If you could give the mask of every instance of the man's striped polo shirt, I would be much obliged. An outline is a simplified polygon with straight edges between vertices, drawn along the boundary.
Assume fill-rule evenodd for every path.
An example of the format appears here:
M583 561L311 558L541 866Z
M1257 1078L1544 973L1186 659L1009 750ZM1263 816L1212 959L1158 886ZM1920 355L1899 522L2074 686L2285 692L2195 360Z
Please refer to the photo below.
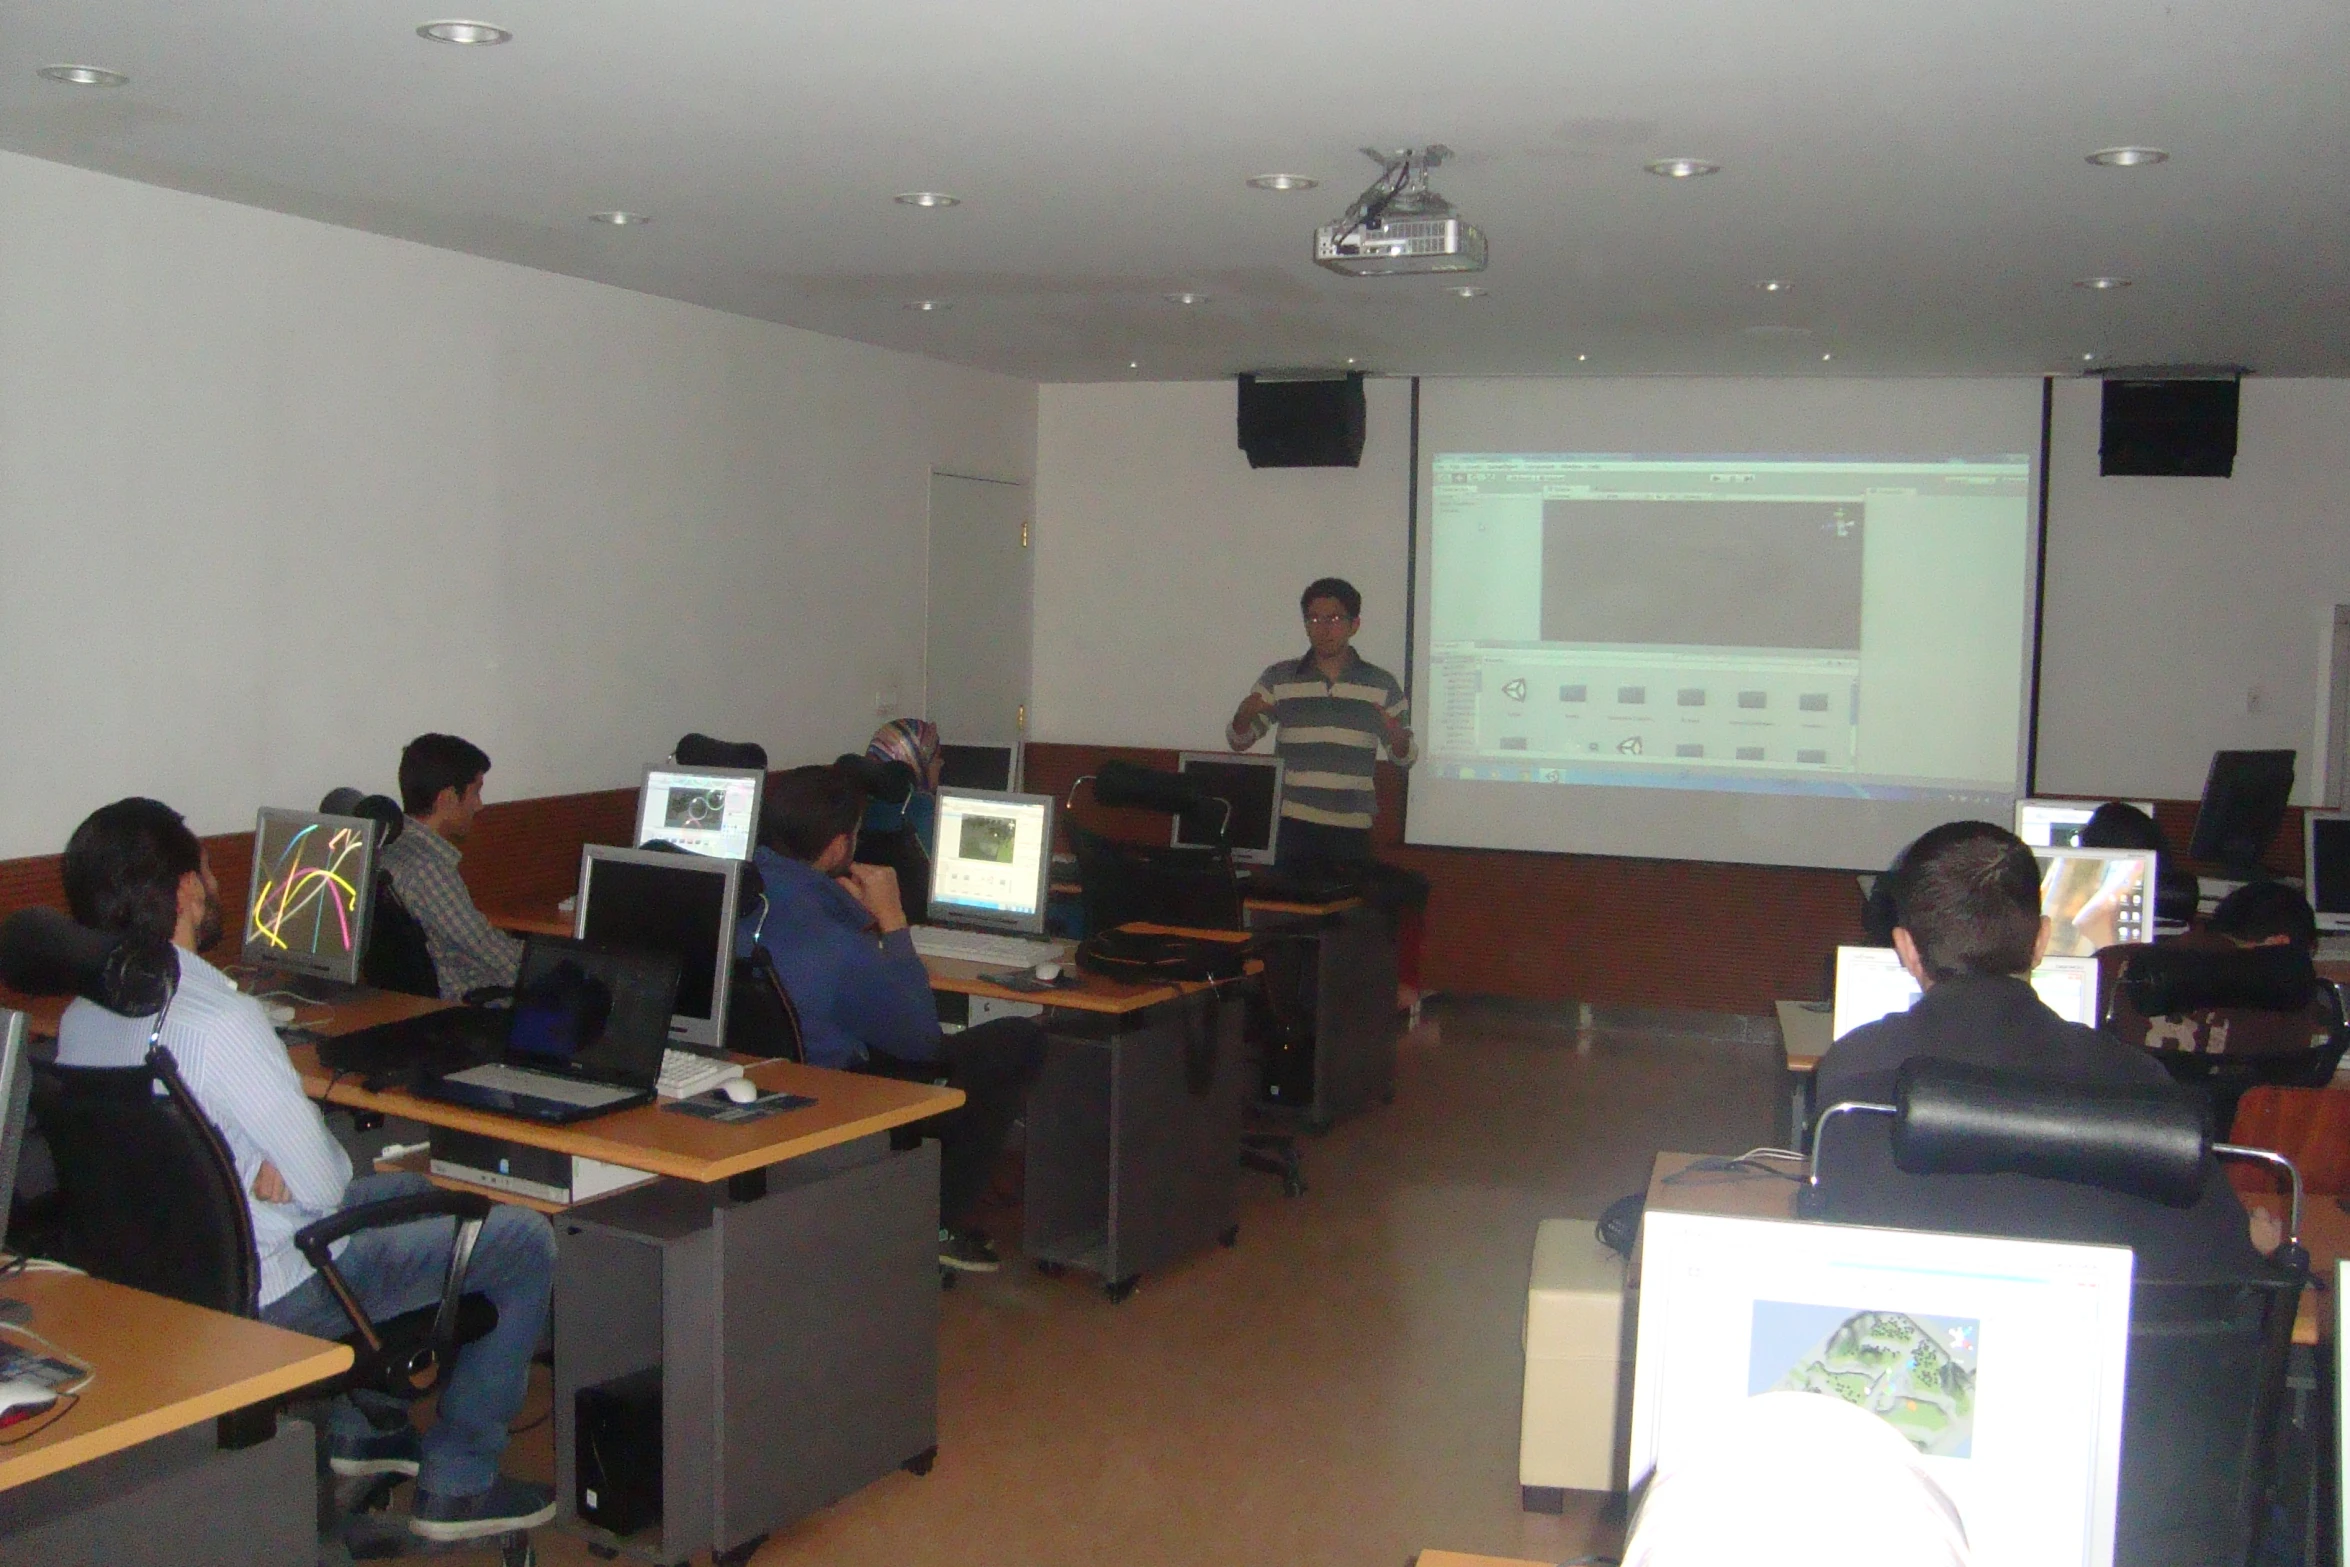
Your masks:
M1392 674L1366 661L1350 647L1345 668L1336 680L1325 680L1310 651L1304 657L1269 666L1253 690L1274 708L1269 719L1261 714L1245 732L1235 731L1231 739L1253 743L1272 723L1280 726L1275 749L1284 762L1283 817L1339 828L1370 829L1376 809L1374 767L1382 742L1382 715L1407 723L1409 700ZM1393 759L1407 766L1416 756L1407 753Z

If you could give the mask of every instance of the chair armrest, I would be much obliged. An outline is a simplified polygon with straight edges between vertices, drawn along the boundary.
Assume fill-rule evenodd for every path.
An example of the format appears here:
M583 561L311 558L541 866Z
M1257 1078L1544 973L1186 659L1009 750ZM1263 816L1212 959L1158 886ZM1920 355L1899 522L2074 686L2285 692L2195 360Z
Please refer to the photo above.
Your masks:
M462 1221L482 1222L493 1206L492 1200L479 1194L436 1190L388 1198L341 1210L303 1227L294 1237L296 1247L314 1268L327 1268L332 1244L355 1233L435 1217L448 1217Z
M499 1002L510 1001L514 994L514 987L506 985L489 985L474 988L463 993L460 1000L463 1005L474 1007L487 1007Z
M460 1307L473 1248L494 1203L480 1194L434 1190L380 1200L340 1211L302 1228L293 1238L298 1249L326 1282L372 1359L384 1355L386 1345L374 1322L333 1261L329 1247L337 1240L354 1233L435 1217L450 1217L454 1223L449 1265L429 1344L400 1356L390 1371L405 1377L410 1398L437 1388L456 1349ZM395 1390L379 1380L384 1391Z

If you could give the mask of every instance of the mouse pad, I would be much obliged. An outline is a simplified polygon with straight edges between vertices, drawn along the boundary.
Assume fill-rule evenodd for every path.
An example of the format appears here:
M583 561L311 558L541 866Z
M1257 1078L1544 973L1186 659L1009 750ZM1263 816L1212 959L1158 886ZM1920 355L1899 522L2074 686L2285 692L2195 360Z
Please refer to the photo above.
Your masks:
M808 1096L783 1092L768 1093L747 1103L738 1104L725 1098L722 1090L713 1090L691 1098L662 1103L663 1110L732 1125L748 1123L791 1110L813 1105L818 1101Z

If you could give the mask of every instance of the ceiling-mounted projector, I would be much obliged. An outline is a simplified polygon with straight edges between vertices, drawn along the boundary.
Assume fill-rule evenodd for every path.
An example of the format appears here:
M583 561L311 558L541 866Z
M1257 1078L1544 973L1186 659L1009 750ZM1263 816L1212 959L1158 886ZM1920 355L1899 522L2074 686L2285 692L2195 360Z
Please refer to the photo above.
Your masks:
M1382 166L1382 176L1363 192L1338 221L1316 229L1314 259L1318 265L1352 276L1387 276L1482 271L1487 265L1487 243L1481 232L1461 219L1450 203L1429 188L1429 172L1451 156L1450 148L1435 143L1429 147L1387 152L1365 147L1364 153Z

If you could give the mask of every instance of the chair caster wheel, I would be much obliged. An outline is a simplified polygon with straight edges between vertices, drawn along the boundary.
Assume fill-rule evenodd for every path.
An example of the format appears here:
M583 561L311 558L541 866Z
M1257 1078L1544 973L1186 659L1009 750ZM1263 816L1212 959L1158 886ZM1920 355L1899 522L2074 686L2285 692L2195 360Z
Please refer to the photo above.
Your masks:
M934 1446L902 1462L900 1466L905 1472L918 1477L930 1474L934 1467L938 1450Z
M1122 1304L1132 1296L1139 1282L1139 1276L1131 1276L1124 1279L1105 1282L1104 1291L1109 1301L1114 1304Z
M767 1533L762 1533L725 1551L712 1550L713 1567L745 1567L768 1538Z
M1232 1248L1237 1246L1240 1234L1239 1224L1235 1223L1221 1232L1217 1238L1220 1245L1226 1248Z
M1058 1278L1064 1276L1067 1270L1066 1265L1056 1260L1039 1258L1034 1261L1034 1269L1039 1275L1049 1278Z

